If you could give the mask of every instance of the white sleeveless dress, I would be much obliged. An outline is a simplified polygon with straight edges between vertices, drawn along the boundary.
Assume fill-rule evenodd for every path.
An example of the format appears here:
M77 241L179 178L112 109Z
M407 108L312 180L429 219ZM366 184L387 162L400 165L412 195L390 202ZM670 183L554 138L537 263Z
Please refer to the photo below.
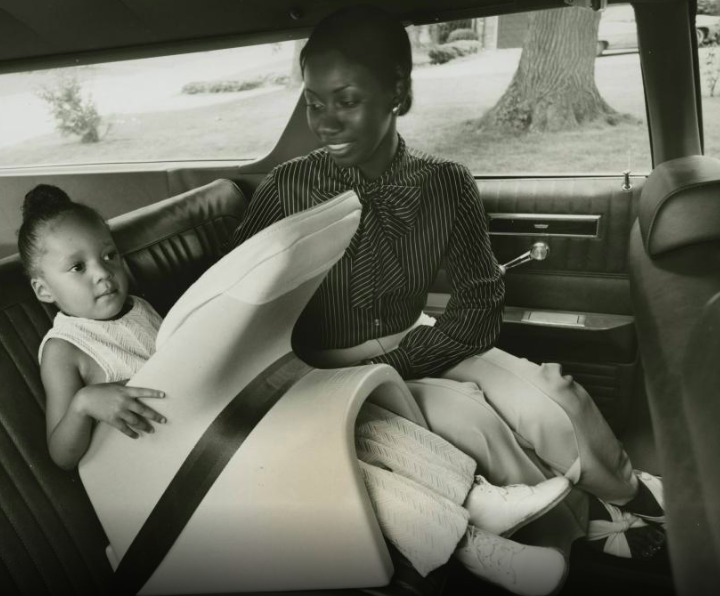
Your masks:
M54 338L62 339L77 347L95 360L105 374L105 382L114 382L128 379L133 376L155 351L155 341L162 319L148 302L136 296L131 296L132 305L129 311L121 317L113 320L98 320L69 316L61 312L57 313L52 327L44 337L39 349L39 360L41 361L44 347L49 339Z
M356 450L361 472L383 533L423 576L447 562L465 532L468 522L468 511L462 506L473 483L476 462L439 436L374 404L366 403L360 411L356 425ZM52 338L60 338L76 346L95 360L104 372L107 382L121 381L132 377L153 354L161 318L145 300L132 295L133 305L127 313L116 320L102 321L68 316L62 313L56 315L53 327L45 336L40 347L40 359L46 342Z

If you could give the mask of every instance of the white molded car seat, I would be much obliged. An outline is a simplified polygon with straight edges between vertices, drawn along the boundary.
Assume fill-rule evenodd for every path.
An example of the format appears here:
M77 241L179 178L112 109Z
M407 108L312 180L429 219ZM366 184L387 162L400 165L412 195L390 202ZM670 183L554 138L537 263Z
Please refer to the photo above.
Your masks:
M386 585L391 579L393 567L354 458L354 422L365 398L424 425L420 411L396 371L385 365L331 370L312 370L300 379L260 421L217 478L140 594L167 594L367 587ZM158 351L128 384L161 389L168 397L148 403L167 417L168 423L134 441L105 424L97 425L89 450L79 465L80 476L109 539L108 553L115 566L122 559L141 527L199 438L223 408L269 365L291 352L290 337L295 321L329 269L341 258L360 220L360 204L351 191L311 209L288 217L254 236L214 265L183 295L167 315L158 336Z

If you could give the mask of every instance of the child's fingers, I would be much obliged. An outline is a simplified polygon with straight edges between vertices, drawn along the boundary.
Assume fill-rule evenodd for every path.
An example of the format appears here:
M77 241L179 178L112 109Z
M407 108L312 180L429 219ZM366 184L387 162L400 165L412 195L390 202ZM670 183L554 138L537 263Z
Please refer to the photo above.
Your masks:
M131 411L127 411L122 417L126 424L134 429L150 433L154 432L152 425L142 416Z
M148 406L138 401L133 400L133 402L129 407L130 410L146 419L148 419L160 423L166 422L166 418Z
M122 420L112 421L109 423L124 434L133 439L138 438L139 434L131 428Z
M165 397L165 393L162 391L153 389L138 387L132 387L126 386L125 389L129 397L138 398L161 398Z

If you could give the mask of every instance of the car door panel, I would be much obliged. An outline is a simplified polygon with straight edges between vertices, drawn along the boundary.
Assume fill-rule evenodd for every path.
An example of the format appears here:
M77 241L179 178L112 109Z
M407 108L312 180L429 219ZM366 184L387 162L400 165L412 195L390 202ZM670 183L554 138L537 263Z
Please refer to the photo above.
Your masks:
M628 407L637 388L636 380L638 369L637 344L627 276L627 243L643 178L632 177L628 189L623 188L625 181L621 176L620 177L484 179L477 182L489 223L493 249L500 263L508 262L529 249L534 242L543 241L549 245L549 253L545 261L532 261L506 272L506 304L503 327L498 346L514 354L538 362L561 362L564 373L571 375L589 391L615 430L619 432L626 426ZM444 268L439 273L428 303L428 312L441 313L451 291L451 282Z

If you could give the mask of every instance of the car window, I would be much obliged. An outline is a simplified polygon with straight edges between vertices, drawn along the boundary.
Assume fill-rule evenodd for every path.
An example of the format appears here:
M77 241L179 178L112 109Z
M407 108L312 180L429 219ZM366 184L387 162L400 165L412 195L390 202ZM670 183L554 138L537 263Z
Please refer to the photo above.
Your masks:
M222 159L242 160L260 157L272 148L286 123L300 93L300 74L292 67L299 42L285 42L222 50L68 68L0 75L0 166L103 163Z
M715 157L720 158L720 11L720 1L698 3L698 14L696 18L696 28L698 32L701 95L704 129L704 144L705 154Z
M477 175L618 173L628 169L639 173L650 171L651 162L635 27L606 27L607 39L598 39L599 14L570 6L564 9L471 19L408 28L414 52L414 107L399 122L399 130L414 147L464 163ZM263 155L275 144L301 91L297 56L303 40L223 50L0 76L0 166L203 160L253 160ZM633 15L631 6L620 6L605 14ZM578 35L567 36L568 27L578 30Z
M643 174L651 170L651 156L633 10L628 4L606 14L620 15L619 26L605 27L615 35L598 47L597 29L602 23L599 13L576 8L507 15L411 28L416 64L414 75L415 102L412 111L399 121L399 128L413 146L463 162L477 175L619 173L627 169ZM570 27L579 31L575 36L566 35Z

